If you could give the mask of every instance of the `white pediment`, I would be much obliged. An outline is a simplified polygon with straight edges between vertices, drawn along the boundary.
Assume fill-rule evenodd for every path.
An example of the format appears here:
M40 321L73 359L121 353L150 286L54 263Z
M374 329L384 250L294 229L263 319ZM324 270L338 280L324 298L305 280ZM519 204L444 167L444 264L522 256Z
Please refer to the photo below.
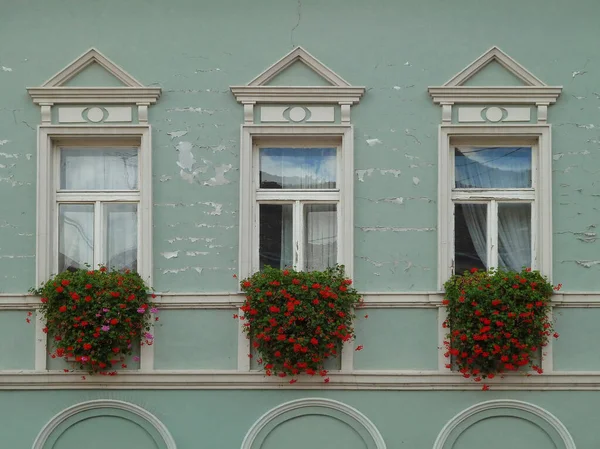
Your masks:
M49 79L39 87L26 88L36 104L45 103L51 104L58 103L139 103L152 104L159 98L161 89L156 87L146 87L120 67L94 48L91 48ZM93 64L97 64L109 75L118 80L119 86L72 86L67 84Z
M483 54L441 86L437 87L429 87L428 90L436 103L486 103L491 104L496 103L553 104L562 91L562 86L548 86L515 60L495 46ZM465 85L493 63L500 65L509 74L518 80L523 85Z
M296 47L245 85L241 86L231 86L231 91L239 102L248 104L261 102L274 103L306 102L325 103L337 103L352 104L357 103L364 92L366 88L353 86L301 47ZM305 65L316 75L326 82L319 85L302 85L296 82L291 85L269 84L290 68L299 63Z

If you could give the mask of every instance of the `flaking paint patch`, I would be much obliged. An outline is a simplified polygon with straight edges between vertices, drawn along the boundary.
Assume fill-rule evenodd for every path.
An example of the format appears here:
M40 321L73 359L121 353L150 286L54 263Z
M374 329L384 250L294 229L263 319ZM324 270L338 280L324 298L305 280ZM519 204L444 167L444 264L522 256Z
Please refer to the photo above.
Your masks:
M177 258L179 253L179 250L175 251L169 252L164 252L160 253L164 258L168 259Z
M371 176L374 171L374 169L369 169L361 170L363 169L359 170L355 170L359 182L364 182L365 175L366 176Z
M205 186L209 186L211 187L225 185L230 183L231 181L225 178L225 173L229 172L232 168L232 164L224 164L219 166L215 166L215 176L211 178L203 183Z
M587 155L591 154L591 152L587 150L583 150L585 151L575 152L557 153L553 156L553 160L557 161L566 156L570 156Z
M166 133L171 137L171 140L185 136L188 132L187 130L181 130L179 131L175 131Z
M383 143L380 139L376 138L371 138L373 139L366 139L366 142L369 146L374 147L372 146L378 145Z
M10 142L9 140L0 140L0 146L1 146Z
M359 227L362 231L367 232L389 232L387 231L396 232L431 232L435 231L435 228L430 228L398 227L392 227L374 226L369 227Z
M395 175L393 176L397 178L401 175L401 170L395 169L381 169L379 170L382 175L389 174Z
M0 255L0 259L23 259L34 258L37 256L33 255Z
M200 255L209 255L210 253L211 252L201 251L186 251L186 256L194 257Z
M573 262L578 265L588 269L592 267L593 266L598 265L600 264L600 260L567 260L563 262Z
M177 242L182 241L188 241L192 243L195 243L201 240L207 241L208 242L216 240L213 238L206 238L186 237L174 237L176 238L166 240L168 243L172 244L177 241Z
M183 272L190 271L188 270L193 270L200 274L202 273L203 269L202 267L183 267L185 268L172 269L168 269L162 270L162 274L177 274Z
M4 66L1 66L2 71L7 72L12 72L13 70L12 68Z
M223 204L212 202L203 202L199 204L202 204L207 205L212 207L215 209L209 212L206 212L206 214L215 216L217 215L221 215L222 213L223 208Z
M188 112L201 113L205 114L212 115L217 111L215 110L204 109L200 107L195 108L193 107L178 107L176 108L169 108L168 107L167 112Z
M160 182L166 182L172 179L172 177L167 175L161 175L159 179Z
M420 181L421 180L417 177L413 177L412 180L414 185L419 185Z

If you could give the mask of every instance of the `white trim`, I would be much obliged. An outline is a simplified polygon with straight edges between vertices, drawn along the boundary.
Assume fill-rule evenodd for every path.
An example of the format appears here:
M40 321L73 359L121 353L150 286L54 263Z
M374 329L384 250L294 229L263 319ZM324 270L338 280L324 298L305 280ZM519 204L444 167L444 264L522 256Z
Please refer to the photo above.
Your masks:
M54 208L56 185L54 169L56 155L54 151L55 140L73 137L95 139L99 140L109 137L135 137L139 139L139 164L140 176L139 181L138 218L140 225L140 244L138 250L138 271L145 281L152 285L152 191L151 143L150 139L151 131L150 126L135 125L129 126L71 126L49 125L38 127L38 168L37 201L36 285L39 285L50 277L55 269L55 261L56 255L52 248L55 244L55 232L51 212Z
M507 416L507 410L517 410L525 412L543 420L557 432L561 439L565 449L577 449L574 441L564 424L556 417L548 411L540 407L533 404L521 401L505 399L486 401L472 406L464 410L452 418L443 428L439 434L433 446L433 449L451 449L445 445L447 441L452 435L456 431L464 432L466 430L462 424L470 418L480 413L490 410L499 410L498 416ZM479 418L482 419L490 418L487 414ZM553 441L554 445L559 442Z
M495 61L528 86L546 86L546 84L536 77L523 66L501 50L496 46L492 47L444 84L444 86L461 86L468 80L478 73L489 64Z
M550 125L440 125L439 131L438 158L439 175L438 190L438 288L442 291L443 284L452 274L454 264L453 245L454 240L453 231L454 224L453 204L454 198L458 199L469 198L468 194L461 192L453 195L453 171L451 138L471 138L475 141L483 137L501 142L504 137L531 139L536 139L533 173L533 180L535 188L535 198L532 204L532 217L536 217L533 222L538 224L532 231L533 253L533 267L552 280L552 181L551 162L552 154ZM514 192L500 191L501 196L508 198L512 195L521 199L531 199L526 191L519 195L516 190ZM485 197L486 193L479 193L481 197ZM476 192L470 196L479 194Z
M92 47L73 61L43 84L42 87L57 87L61 86L78 74L91 64L97 63L113 76L121 81L126 87L144 87L142 84L126 72L120 67L106 57L96 49Z
M285 414L296 410L315 407L333 410L345 414L367 431L376 447L373 448L367 441L363 441L369 449L382 449L386 449L385 441L377 428L366 416L356 409L344 403L330 399L320 398L304 398L287 402L279 405L268 411L255 422L248 431L241 445L241 449L259 449L254 447L254 441L270 422ZM354 426L350 426L355 430Z
M347 275L351 278L353 271L353 138L353 129L351 125L328 126L289 126L267 125L241 125L240 164L240 202L239 275L242 280L258 270L257 252L258 248L258 236L256 206L258 197L263 198L283 199L278 194L261 191L257 193L255 176L257 160L254 149L254 143L257 138L276 137L301 140L307 137L326 138L333 137L341 140L341 151L337 150L342 162L336 179L342 192L316 192L323 195L323 200L335 197L339 200L338 223L339 232L338 239L338 260L345 265ZM305 191L294 192L290 191L285 193L289 199L300 199L294 196L299 194L304 199L308 198Z
M342 78L309 53L302 47L298 46L292 50L252 80L246 85L251 86L264 86L271 80L284 71L288 67L298 61L300 61L310 68L314 72L332 85L339 87L351 86L347 81Z
M96 410L106 408L122 410L133 414L141 418L151 424L161 437L167 449L176 449L176 444L167 427L155 416L148 411L138 405L123 401L115 400L101 399L83 402L65 409L54 416L41 430L37 436L33 444L32 449L45 449L46 442L52 434L63 422L79 413L91 410Z
M428 371L408 370L356 370L351 372L331 371L327 375L331 381L325 385L321 376L310 377L301 376L296 384L290 385L288 381L266 376L263 372L255 371L219 370L156 370L151 372L131 371L121 371L115 376L86 375L82 379L83 371L66 373L61 371L4 370L0 372L0 390L58 390L69 389L82 390L115 389L138 390L158 389L167 390L209 389L224 390L272 389L309 390L406 390L427 391L431 390L458 391L481 391L483 382L475 382L471 379L466 379L459 373L450 373L433 370ZM600 371L590 372L556 371L548 374L513 373L484 382L494 391L600 391Z
M229 292L223 293L156 293L155 303L161 310L224 309L237 309L242 305L244 298L243 293ZM425 292L405 293L383 292L360 292L364 302L363 309L382 308L435 308L440 306L444 296L444 292ZM559 308L595 308L600 307L600 292L566 292L553 294L551 306ZM33 310L39 305L39 297L27 294L0 294L0 311L19 310Z
M472 104L541 104L546 105L555 103L562 90L562 86L548 86L500 49L494 46L457 74L442 86L436 87L429 87L428 91L433 98L433 102L446 105L455 103ZM523 82L524 86L463 86L465 82L474 76L492 61L496 61L507 70Z
M335 103L346 105L345 115L349 114L349 105L359 102L366 89L362 87L354 87L301 47L297 47L291 51L244 86L231 86L231 90L237 101L244 104L245 123L251 123L253 106L256 103ZM296 61L300 61L325 80L332 86L270 86L266 84ZM349 122L349 116L347 120L341 120Z

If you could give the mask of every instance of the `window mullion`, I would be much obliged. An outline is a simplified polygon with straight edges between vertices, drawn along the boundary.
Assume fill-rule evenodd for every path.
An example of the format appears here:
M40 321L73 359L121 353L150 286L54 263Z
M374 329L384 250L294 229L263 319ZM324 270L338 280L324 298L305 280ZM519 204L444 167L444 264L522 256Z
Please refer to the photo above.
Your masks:
M304 266L304 250L302 242L303 228L303 203L300 201L295 201L293 208L293 215L294 257L294 268L297 270L302 270Z
M494 268L498 268L498 204L496 200L493 200L489 203L488 210L488 269Z
M102 207L102 201L96 201L94 211L94 247L93 251L94 257L94 265L93 269L97 269L99 264L105 264L108 262L103 260L103 251L104 247L103 242L104 238L104 227L102 223L102 216L103 212Z

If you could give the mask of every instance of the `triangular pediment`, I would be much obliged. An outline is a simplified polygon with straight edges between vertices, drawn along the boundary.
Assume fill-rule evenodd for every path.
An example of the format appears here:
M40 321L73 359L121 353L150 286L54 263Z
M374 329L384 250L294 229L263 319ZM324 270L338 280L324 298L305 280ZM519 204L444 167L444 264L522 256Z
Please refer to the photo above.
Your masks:
M161 87L146 87L101 53L92 47L39 87L27 87L28 92L36 104L51 104L61 103L80 104L84 103L145 104L154 104L161 95Z
M286 72L289 72L310 69L315 75L325 81L330 86L348 87L350 84L330 69L301 47L296 47L291 51L260 74L247 84L250 86L282 85L278 79L285 79ZM285 84L288 86L295 86L303 84ZM295 81L291 76L289 81ZM276 81L276 85L271 83Z
M474 85L481 86L480 82L472 83L477 78L483 79L484 72L493 73L493 78L506 78L508 86L520 85L513 82L517 80L525 86L547 86L540 79L535 76L520 64L497 47L494 46L470 64L464 69L443 85L444 87ZM498 84L487 84L487 86L498 86ZM502 76L501 72L503 68L506 73ZM511 77L513 81L508 81Z
M347 105L358 103L365 91L364 87L353 86L322 63L301 47L296 47L244 86L230 86L231 90L238 102L245 104L268 103L335 103Z
M142 84L105 56L93 47L76 59L55 75L44 83L41 87L55 87L82 86L87 83L86 87L92 87L89 82L103 82L99 85L97 84L93 87L105 87L109 76L117 81L109 84L110 87L120 86L125 87L144 87ZM104 77L100 74L104 71Z

